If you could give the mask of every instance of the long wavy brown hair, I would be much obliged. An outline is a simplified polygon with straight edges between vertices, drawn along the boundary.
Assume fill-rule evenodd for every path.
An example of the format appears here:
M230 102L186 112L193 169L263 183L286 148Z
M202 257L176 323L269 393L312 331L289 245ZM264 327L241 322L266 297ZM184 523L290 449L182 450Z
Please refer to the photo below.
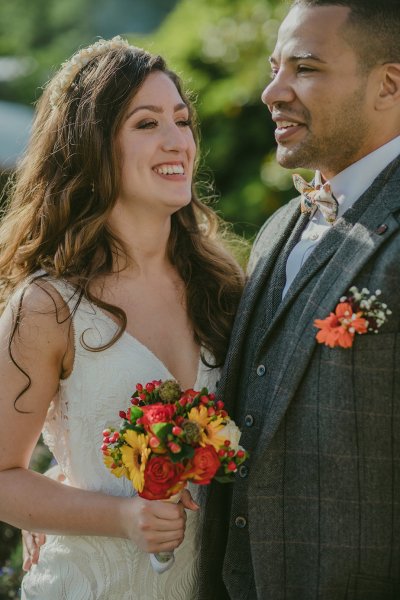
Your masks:
M126 315L120 307L105 302L91 292L91 283L98 277L113 271L116 257L128 257L123 244L111 231L107 223L120 189L120 163L116 137L129 104L149 74L160 70L170 77L189 109L194 137L198 147L198 131L193 106L177 75L168 69L163 58L131 46L111 49L91 59L75 76L70 84L58 94L56 106L52 107L56 79L60 80L63 69L47 85L38 103L29 147L8 189L8 199L0 227L0 299L4 304L15 288L41 269L50 276L66 280L75 286L78 304L82 296L111 313L121 325L116 335L102 350L118 340L126 328ZM241 269L234 258L224 248L219 221L216 213L199 199L193 183L191 203L173 214L168 245L169 258L185 284L188 315L192 322L196 341L212 352L217 366L224 360L233 319L242 289L243 277Z

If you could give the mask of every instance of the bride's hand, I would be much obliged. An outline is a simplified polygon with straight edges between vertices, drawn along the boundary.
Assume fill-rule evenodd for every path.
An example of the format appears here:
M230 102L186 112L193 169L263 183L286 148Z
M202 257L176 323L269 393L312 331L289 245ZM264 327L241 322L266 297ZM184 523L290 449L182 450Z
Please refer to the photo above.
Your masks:
M32 565L38 563L40 552L40 547L46 542L46 535L43 533L36 533L29 531L23 530L21 531L22 537L23 563L22 567L24 571L29 571ZM65 477L57 464L48 469L44 474L50 478L61 482L65 482Z
M146 500L137 496L124 502L123 520L126 538L130 539L142 550L149 553L156 553L174 550L183 542L186 522L185 507L196 511L198 507L191 498L190 493L185 491L180 502L176 504L158 500Z
M37 564L39 557L40 551L40 547L45 543L46 539L46 535L43 533L35 533L24 530L22 530L23 563L22 567L24 571L29 571L33 564Z

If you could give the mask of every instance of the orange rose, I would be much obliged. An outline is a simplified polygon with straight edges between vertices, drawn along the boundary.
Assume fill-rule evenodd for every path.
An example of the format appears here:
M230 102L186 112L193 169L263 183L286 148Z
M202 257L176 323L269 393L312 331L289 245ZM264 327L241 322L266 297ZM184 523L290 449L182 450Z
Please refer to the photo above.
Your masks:
M191 462L192 466L191 467L185 476L190 479L195 483L201 485L209 484L216 473L220 466L220 462L215 448L211 445L207 445L204 447L195 448L194 456Z
M184 482L181 477L183 473L184 469L183 465L171 461L169 457L161 455L151 457L147 462L144 474L144 486L143 490L139 495L144 498L151 500L163 500L167 499L184 487Z

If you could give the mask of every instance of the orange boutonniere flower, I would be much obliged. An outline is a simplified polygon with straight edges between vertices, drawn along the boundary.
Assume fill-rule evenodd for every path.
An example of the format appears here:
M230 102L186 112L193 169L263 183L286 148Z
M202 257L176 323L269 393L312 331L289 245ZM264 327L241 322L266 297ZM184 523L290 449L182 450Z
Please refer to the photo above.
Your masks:
M344 348L349 348L353 345L356 334L365 334L369 332L378 333L378 329L386 322L387 318L391 313L386 304L380 302L377 298L381 293L380 289L371 295L368 289L363 288L360 293L354 285L349 291L348 296L343 296L333 312L324 319L316 319L313 325L320 330L316 335L317 342L333 348L338 346Z

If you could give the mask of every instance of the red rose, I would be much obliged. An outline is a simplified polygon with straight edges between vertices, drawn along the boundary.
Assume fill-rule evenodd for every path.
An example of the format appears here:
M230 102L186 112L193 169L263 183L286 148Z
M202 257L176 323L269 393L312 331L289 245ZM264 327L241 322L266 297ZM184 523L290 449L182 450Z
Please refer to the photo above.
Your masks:
M147 461L144 473L144 479L145 481L143 490L139 495L147 499L154 500L160 500L167 499L179 490L182 486L179 485L184 468L181 464L174 463L166 456L161 455L152 457Z
M216 451L213 446L207 445L203 447L196 448L192 461L192 466L187 474L188 478L192 480L194 483L202 485L209 484L220 466L220 461Z
M143 415L140 419L140 422L146 430L150 430L151 426L158 423L167 423L171 422L176 410L175 406L171 404L156 403L151 405L143 406L139 407L143 411Z

